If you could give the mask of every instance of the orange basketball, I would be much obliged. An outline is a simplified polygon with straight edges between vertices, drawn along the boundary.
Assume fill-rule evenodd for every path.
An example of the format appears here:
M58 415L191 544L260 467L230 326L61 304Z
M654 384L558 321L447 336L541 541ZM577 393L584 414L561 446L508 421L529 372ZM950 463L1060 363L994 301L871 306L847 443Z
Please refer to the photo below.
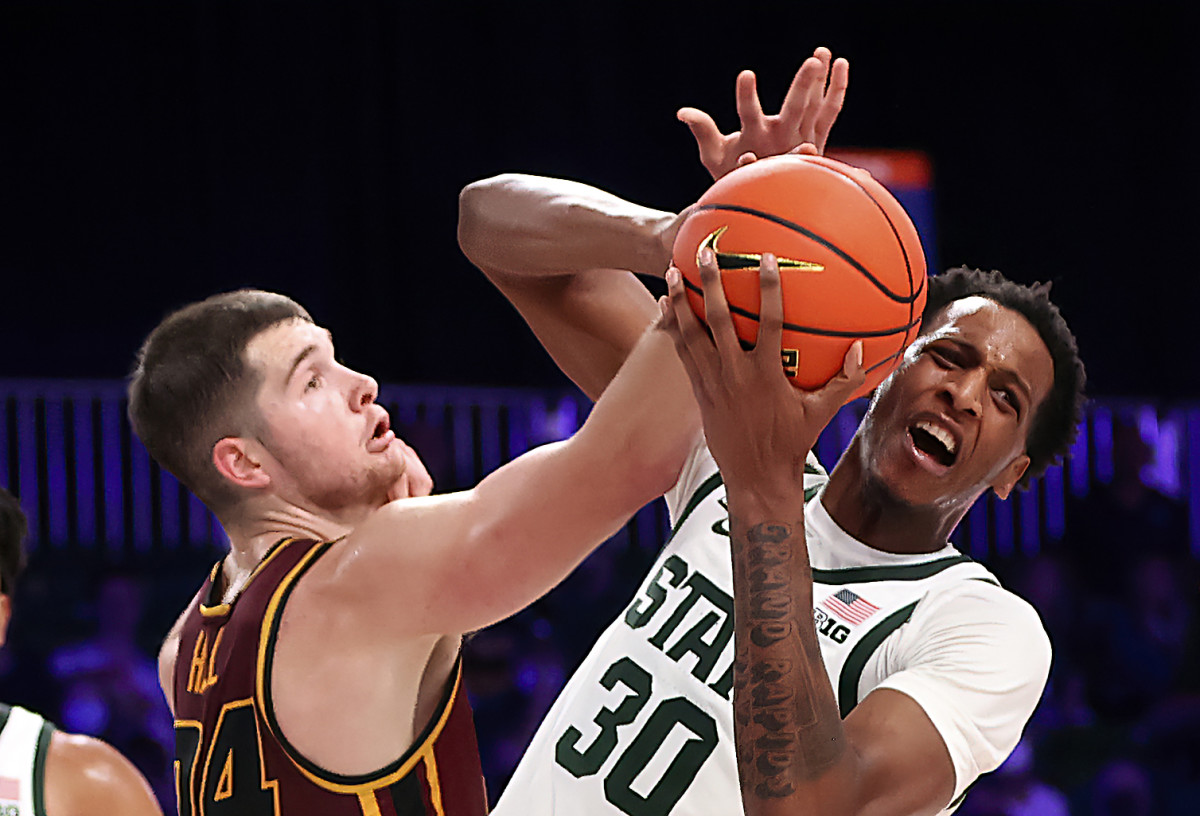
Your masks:
M905 349L917 335L926 298L926 265L918 233L902 207L884 187L865 172L826 157L787 155L760 160L734 171L717 181L703 196L679 230L673 246L673 262L681 271L692 308L703 320L704 310L697 255L704 246L714 249L738 337L751 345L757 338L760 301L758 270L762 252L776 254L781 274L784 322L781 352L785 371L795 386L815 390L840 371L846 351L855 340L863 339L867 382L854 396L861 396L875 387L896 367Z

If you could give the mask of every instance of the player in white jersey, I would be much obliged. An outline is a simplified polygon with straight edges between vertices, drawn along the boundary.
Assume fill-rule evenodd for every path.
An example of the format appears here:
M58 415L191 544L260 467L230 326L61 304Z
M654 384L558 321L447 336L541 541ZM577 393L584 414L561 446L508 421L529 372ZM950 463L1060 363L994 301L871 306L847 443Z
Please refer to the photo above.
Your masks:
M40 716L20 707L0 704L0 816L142 816L163 815L143 775L124 757L107 744L92 737L61 732ZM11 613L11 598L23 561L22 543L26 529L25 518L14 496L0 487L0 647L4 641Z
M963 270L934 279L924 335L880 394L855 442L828 480L813 466L804 486L780 491L788 501L809 501L786 520L804 530L812 576L806 590L765 600L752 614L777 612L801 594L812 610L807 658L797 693L795 671L771 678L740 712L763 725L793 726L795 714L778 707L788 697L809 707L802 732L818 749L766 734L741 747L750 764L762 764L769 794L791 790L809 798L794 813L936 813L953 809L975 777L996 767L1013 747L1043 688L1049 663L1049 641L1032 609L946 542L951 531L980 494L990 488L1003 496L1066 450L1079 414L1082 373L1071 336L1043 290L1016 286L994 275ZM668 497L675 531L627 610L606 630L547 715L495 811L502 816L735 813L741 810L737 759L734 720L734 593L727 498L712 458L700 439ZM460 244L519 310L564 371L594 399L658 311L633 272L662 275L681 216L644 208L573 182L509 174L464 189L460 209ZM842 102L848 69L821 49L802 66L778 116L763 116L751 74L737 80L741 132L722 136L705 114L682 112L700 143L702 160L716 178L749 157L783 152L803 141L822 146ZM755 443L763 426L749 423L742 434L710 421L713 406L706 408L706 430L721 429L724 457L739 449L795 452L791 445ZM771 408L754 414L768 425L779 394L741 389L727 418L752 405ZM804 451L812 445L815 412L794 434ZM745 509L747 468L735 468ZM792 777L774 774L780 763Z
M762 263L763 320L756 350L738 349L715 269L703 276L711 337L687 308L677 272L669 274L671 327L702 411L708 446L727 482L725 521L731 540L735 610L734 738L746 814L938 813L953 810L974 778L996 767L1014 747L1042 691L1049 667L1050 646L1035 611L944 541L975 499L988 487L1004 498L1032 467L1044 468L1043 449L1033 444L1039 417L1055 411L1054 390L1071 406L1083 381L1070 334L1042 291L1018 286L993 274L954 269L932 284L923 330L895 373L877 391L858 433L827 484L808 503L791 487L797 467L842 402L863 380L860 347L852 348L842 373L817 393L798 393L773 364L782 323L777 270L771 258ZM1057 378L1058 352L1069 375ZM741 395L755 393L752 407Z

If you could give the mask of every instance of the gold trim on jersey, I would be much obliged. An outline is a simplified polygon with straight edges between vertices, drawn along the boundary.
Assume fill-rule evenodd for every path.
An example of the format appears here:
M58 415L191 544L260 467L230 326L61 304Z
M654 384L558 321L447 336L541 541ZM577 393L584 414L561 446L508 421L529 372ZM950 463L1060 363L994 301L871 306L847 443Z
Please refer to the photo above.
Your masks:
M359 803L364 816L382 816L374 791L362 792L358 794Z
M238 592L239 596L246 589L261 570L277 556L286 546L298 540L292 537L286 537L271 548L266 555L254 568L244 584ZM217 617L227 615L231 608L231 603L223 603L207 607L202 596L199 605L199 611L202 617ZM225 559L223 559L215 564L211 570L209 578L210 586L215 584Z
M426 770L427 782L429 787L431 804L434 809L437 816L444 816L445 811L441 800L440 779L435 756L432 750L429 750L426 762Z
M177 755L173 761L173 766L176 792L185 791L189 799L189 813L198 813L194 793L194 781L197 762L192 761L186 788L181 786L180 780L181 763ZM199 735L197 739L197 747L203 739L203 723L195 720L183 720L175 719L174 728L188 727L195 728Z
M204 762L204 766L200 781L200 786L196 793L200 810L192 812L204 816L204 795L207 788L208 774L213 757L212 755L221 732L226 711L249 706L254 719L260 774L260 786L262 790L270 790L273 797L275 815L280 813L278 780L267 780L262 741L261 727L253 699L245 698L227 703L222 707L213 730ZM203 741L203 732L200 739Z
M256 702L268 727L272 729L281 748L296 769L314 784L324 789L337 793L358 795L363 803L373 791L390 786L406 776L421 762L426 763L431 796L440 815L441 811L440 789L434 756L434 747L449 717L461 688L462 674L461 656L456 660L453 686L432 726L426 727L424 740L406 750L408 758L395 769L384 775L365 774L366 780L352 784L340 783L320 775L305 765L322 770L296 750L279 730L268 702L265 675L268 648L276 618L280 614L283 603L293 585L314 560L328 549L328 544L314 546L288 573L279 584L266 607L260 631L259 649L256 667ZM324 771L331 776L336 774Z

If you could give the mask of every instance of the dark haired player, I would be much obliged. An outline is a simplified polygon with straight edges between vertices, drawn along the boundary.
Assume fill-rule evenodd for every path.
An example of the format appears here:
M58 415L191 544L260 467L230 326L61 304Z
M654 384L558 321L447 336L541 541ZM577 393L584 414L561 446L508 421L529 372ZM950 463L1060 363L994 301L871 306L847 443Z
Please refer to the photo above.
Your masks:
M574 438L530 452L496 471L470 491L430 497L431 481L416 454L392 433L374 380L339 363L329 332L314 323L302 307L282 295L244 289L191 304L165 318L145 340L129 389L131 422L152 456L205 501L229 534L230 548L177 623L159 655L162 686L175 716L179 812L211 816L482 815L487 806L467 697L459 686L461 635L507 617L550 589L643 504L673 483L700 420L668 335L651 330Z
M64 733L38 715L20 707L0 704L0 814L16 816L109 816L116 813L131 816L161 816L161 810L141 772L114 748L94 737ZM12 610L12 598L24 561L23 542L26 532L26 519L15 497L0 487L0 646L4 641Z
M922 334L893 376L880 387L854 442L828 478L808 452L843 397L863 380L854 346L842 378L814 396L791 389L780 371L777 334L745 357L722 325L713 326L719 353L680 303L678 273L672 269L670 319L703 406L708 443L729 475L729 489L700 436L667 498L674 525L673 534L625 613L609 627L553 705L497 807L500 816L739 813L739 763L747 792L794 814L930 814L952 810L974 778L997 767L1015 744L1044 687L1050 656L1048 639L1033 608L998 585L991 573L946 543L951 530L988 488L1003 497L1067 450L1079 417L1083 376L1073 339L1043 290L1020 287L992 274L960 270L932 279ZM467 253L515 304L565 372L597 395L629 346L618 326L653 309L644 288L626 270L654 274L665 268L677 215L640 208L582 184L504 175L469 187L462 196L459 239ZM764 117L750 76L738 77L739 133L721 137L709 120L687 114L714 178L733 168L743 153L774 154L805 141L823 145L846 90L846 66L821 49L801 68L779 116ZM710 293L717 274L711 252L704 266ZM770 260L763 262L765 287L777 276ZM739 637L735 671L734 607Z

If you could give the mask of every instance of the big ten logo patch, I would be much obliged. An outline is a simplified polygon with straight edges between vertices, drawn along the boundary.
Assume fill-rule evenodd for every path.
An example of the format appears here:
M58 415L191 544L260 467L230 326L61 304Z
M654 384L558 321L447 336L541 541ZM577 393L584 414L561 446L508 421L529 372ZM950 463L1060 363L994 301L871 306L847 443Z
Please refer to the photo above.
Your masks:
M839 622L832 616L819 608L814 610L815 625L819 634L827 637L838 643L844 643L850 632L849 628Z

